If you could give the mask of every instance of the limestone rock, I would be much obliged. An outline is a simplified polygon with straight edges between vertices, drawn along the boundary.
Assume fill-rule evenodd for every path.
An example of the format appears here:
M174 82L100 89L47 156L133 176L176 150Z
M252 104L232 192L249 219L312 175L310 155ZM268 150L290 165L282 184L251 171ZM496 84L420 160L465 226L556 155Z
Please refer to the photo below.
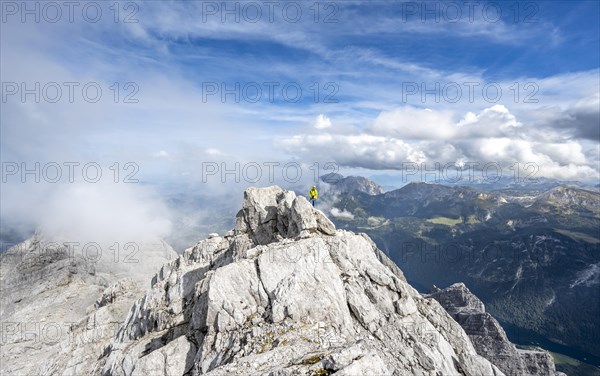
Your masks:
M99 361L103 375L128 375L142 374L153 367L159 375L309 375L335 373L341 375L430 375L503 375L498 368L477 354L466 333L436 301L425 299L407 284L402 274L367 236L336 229L322 213L315 209L303 198L277 187L246 189L243 207L238 214L234 233L223 237L214 236L185 251L183 255L164 266L154 278L152 288L134 304L118 333Z
M246 233L257 244L264 245L277 241L281 238L296 238L310 233L319 232L329 235L335 235L335 226L323 213L316 209L302 196L296 197L294 192L284 190L276 186L264 188L248 188L244 194L244 205L237 215L235 231L239 233Z
M432 292L424 296L437 300L447 311L463 328L470 338L477 352L497 366L507 375L519 376L524 375L561 375L562 373L556 371L554 361L548 352L542 351L519 350L508 339L505 332L495 318L485 311L484 304L462 283L456 283L445 289L434 288Z
M111 341L134 301L142 296L152 274L175 254L173 250L161 241L139 244L136 257L129 258L130 263L117 263L105 247L104 259L91 252L86 256L81 247L75 248L72 243L50 240L46 235L38 233L28 240L0 254L0 320L2 324L2 345L0 349L0 361L3 375L78 374L91 374L104 347ZM134 252L127 252L124 256L132 256Z

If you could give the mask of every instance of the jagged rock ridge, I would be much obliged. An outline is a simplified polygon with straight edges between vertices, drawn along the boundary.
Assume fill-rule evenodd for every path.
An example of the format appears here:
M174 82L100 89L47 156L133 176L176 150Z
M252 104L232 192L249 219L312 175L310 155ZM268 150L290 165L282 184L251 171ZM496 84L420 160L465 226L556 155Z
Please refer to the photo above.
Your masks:
M393 260L402 266L407 278L421 291L432 285L448 286L456 282L465 282L486 305L487 310L501 321L551 341L556 341L569 347L583 361L600 355L600 326L597 319L600 315L600 225L600 194L572 187L558 187L544 193L534 188L494 191L485 191L459 186L446 186L422 183L411 183L401 189L374 196L348 194L339 197L333 206L348 211L354 218L332 219L336 225L349 230L365 231Z
M435 300L424 298L408 285L399 269L379 251L368 237L336 229L330 221L303 198L275 186L263 189L249 188L245 193L244 206L238 214L235 229L224 236L213 236L185 251L184 255L164 266L154 279L152 289L133 306L122 328L99 362L105 375L144 375L149 373L165 375L328 375L402 375L406 374L481 375L502 375L501 371L476 352L464 331Z

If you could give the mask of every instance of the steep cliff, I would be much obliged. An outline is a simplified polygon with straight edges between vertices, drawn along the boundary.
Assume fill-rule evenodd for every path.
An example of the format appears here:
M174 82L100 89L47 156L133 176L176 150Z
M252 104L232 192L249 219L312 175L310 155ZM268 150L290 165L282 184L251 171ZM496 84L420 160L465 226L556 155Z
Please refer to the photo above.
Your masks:
M545 351L522 350L517 348L508 339L505 332L495 318L485 311L484 304L474 295L468 289L463 283L456 283L445 289L434 288L426 297L431 297L438 301L463 328L470 338L478 354L483 356L497 366L507 375L513 376L530 375L565 375L560 372L556 372L554 362L550 354Z

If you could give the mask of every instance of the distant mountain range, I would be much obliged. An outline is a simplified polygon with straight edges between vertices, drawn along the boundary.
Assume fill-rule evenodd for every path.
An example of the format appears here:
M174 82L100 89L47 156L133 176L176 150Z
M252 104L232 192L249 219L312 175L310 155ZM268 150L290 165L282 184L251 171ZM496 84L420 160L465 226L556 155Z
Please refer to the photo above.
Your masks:
M431 180L426 183L450 186L456 186L471 187L480 190L491 191L502 190L545 191L560 186L570 186L595 191L600 190L600 185L596 182L567 181L550 178L539 177L493 176L488 177L480 176L470 176L466 174L459 179L454 179L433 175ZM398 189L413 181L413 179L419 175L399 175L401 176L385 175L374 175L370 178L374 183L382 186L386 191L390 191Z
M424 183L410 183L399 189L371 195L362 190L347 191L344 195L337 196L333 206L336 210L348 212L351 216L333 218L338 227L367 233L403 270L409 282L426 292L432 285L445 286L458 282L465 282L485 303L488 311L502 322L521 330L536 333L543 337L582 352L580 357L600 359L600 325L597 320L600 315L600 193L568 185L553 184L524 187L513 186L491 191L455 185L450 186Z

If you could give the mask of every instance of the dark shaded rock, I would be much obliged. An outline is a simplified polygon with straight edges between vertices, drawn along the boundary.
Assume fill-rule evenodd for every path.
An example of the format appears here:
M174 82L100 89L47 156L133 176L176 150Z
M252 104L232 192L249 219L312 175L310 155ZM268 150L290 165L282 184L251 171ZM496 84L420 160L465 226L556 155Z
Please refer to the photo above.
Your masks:
M508 339L505 332L496 319L485 311L484 304L462 283L456 283L444 289L434 287L430 293L424 296L437 300L446 310L463 328L470 338L477 352L497 366L507 375L521 376L526 375L565 375L556 371L554 362L550 354L546 351L524 350L519 350Z

